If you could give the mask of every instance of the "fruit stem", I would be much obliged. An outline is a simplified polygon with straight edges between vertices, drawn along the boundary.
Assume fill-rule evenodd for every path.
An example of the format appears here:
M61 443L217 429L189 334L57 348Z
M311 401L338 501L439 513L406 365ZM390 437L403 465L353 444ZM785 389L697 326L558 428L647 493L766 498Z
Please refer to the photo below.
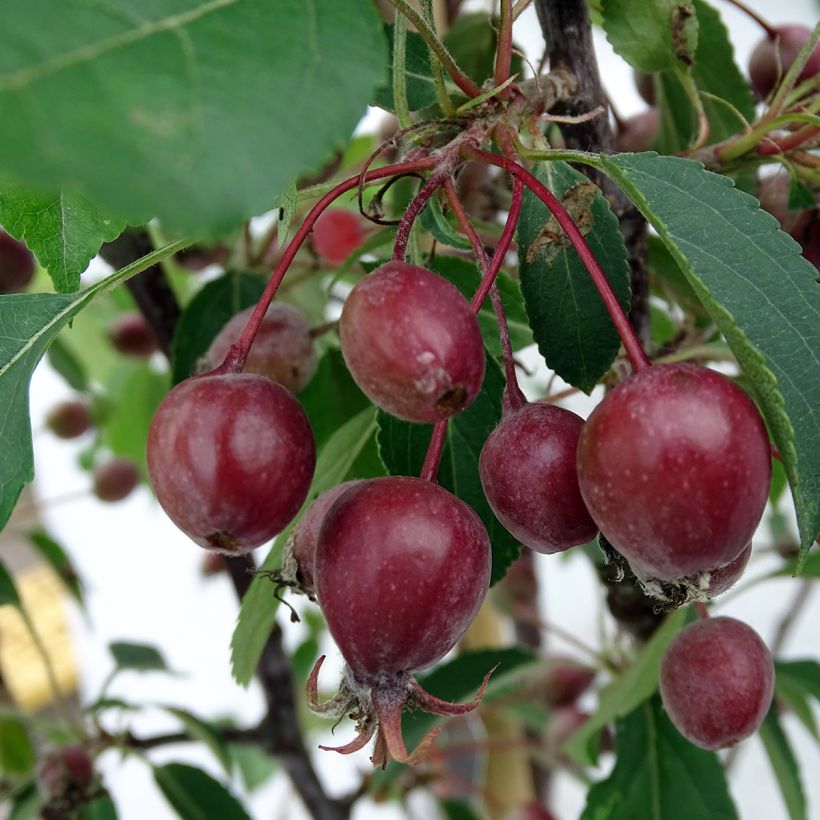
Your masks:
M741 0L727 0L727 2L734 6L753 20L764 30L769 38L773 40L777 37L777 33L773 26Z
M413 225L416 219L435 193L445 182L450 177L451 169L448 162L445 167L435 173L428 179L409 203L397 227L392 259L396 262L404 262Z
M709 620L709 615L708 610L705 604L700 601L695 602L695 607L698 615L701 620Z
M468 155L480 161L500 167L519 179L537 196L543 201L566 234L589 273L598 291L613 322L635 373L651 364L628 320L603 271L581 233L559 200L532 174L510 157L501 157L473 146L467 149Z
M526 403L526 399L518 384L506 317L495 279L503 262L506 250L499 245L492 258L497 264L493 265L488 256L486 250L460 201L453 180L449 179L443 184L451 206L462 230L471 243L482 274L482 280L479 286L479 291L486 280L489 282L491 299L495 310L504 359L506 378L506 386L504 398L504 412L511 412L518 409ZM477 314L484 299L479 302L475 296L471 305ZM517 222L517 213L513 214L511 209L511 219Z
M498 37L496 51L494 82L494 86L498 87L509 80L511 75L512 44L512 26L513 22L512 5L512 0L500 0L500 16ZM510 95L510 88L504 88L500 95L502 99L508 99Z
M441 457L446 437L448 418L437 422L434 427L419 477L423 480L436 482Z
M816 137L820 132L820 127L811 125L807 125L787 136L780 139L769 139L757 146L757 153L761 156L770 156L787 152L799 147L804 143Z
M308 236L321 213L333 202L345 193L359 186L362 176L365 182L404 173L428 169L440 162L438 157L424 156L376 169L348 178L337 185L322 197L309 212L283 253L239 340L230 348L224 362L210 373L217 374L240 372L243 368L252 344L269 306L300 247Z

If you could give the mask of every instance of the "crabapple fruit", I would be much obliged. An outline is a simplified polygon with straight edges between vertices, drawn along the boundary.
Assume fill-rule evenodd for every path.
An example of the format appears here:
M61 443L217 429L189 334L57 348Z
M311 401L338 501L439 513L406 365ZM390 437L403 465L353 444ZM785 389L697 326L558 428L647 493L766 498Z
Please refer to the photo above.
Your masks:
M0 229L0 295L22 292L29 284L33 278L36 267L34 256L24 244Z
M44 796L50 799L63 797L72 790L84 794L88 793L95 781L95 774L91 758L87 750L81 745L71 745L50 750L44 754L38 768L37 778L40 789Z
M550 707L556 708L568 706L574 703L591 685L595 677L595 670L572 659L555 657L548 662L545 670L543 682L543 696Z
M139 472L134 462L129 459L121 457L115 457L95 468L92 479L93 493L100 500L106 502L116 502L124 499L132 492L139 483L140 477Z
M708 581L704 590L706 596L711 598L723 593L733 586L743 574L751 556L752 546L751 541L734 560L725 565L708 570Z
M761 98L767 98L778 83L793 64L799 52L812 33L810 28L800 25L783 25L774 28L775 38L767 37L760 41L752 52L749 62L749 75L752 86ZM820 72L820 46L816 46L796 80L798 84L813 77Z
M281 302L273 302L266 312L250 350L243 371L264 376L277 382L293 393L299 392L312 378L319 363L309 325L305 316L298 308ZM232 317L213 340L203 360L202 367L211 371L223 362L231 346L240 338L255 308L251 307Z
M108 331L108 338L116 350L125 355L140 358L149 358L158 348L157 340L153 331L141 313L134 312L121 315Z
M754 733L762 722L772 701L774 682L774 668L770 652L756 632L750 627L734 618L718 617L704 620L686 627L665 649L660 672L660 692L664 706L673 724L692 743L703 748L713 750L732 745Z
M241 554L259 546L281 531L297 513L307 494L315 465L315 444L307 417L298 402L284 387L256 374L232 374L196 376L179 384L164 398L153 419L148 435L147 458L149 475L160 504L178 527L203 547L229 554Z
M578 484L576 461L577 444L584 422L580 417L568 410L545 403L527 404L504 418L487 439L480 454L479 471L485 495L495 514L507 530L526 546L543 553L555 553L590 541L599 530L583 503Z
M619 152L641 152L649 150L652 146L659 128L660 121L658 108L652 107L625 120L618 132L616 138L616 147Z
M475 399L483 382L485 363L484 347L478 323L470 305L454 285L431 271L402 262L390 261L376 269L353 288L344 305L339 325L342 353L356 383L374 403L391 414L408 421L430 423L445 419L463 410Z
M771 472L771 450L765 426L753 401L727 377L698 365L683 363L649 366L627 379L604 398L587 420L580 434L577 458L580 491L592 517L615 548L647 574L663 580L675 580L732 562L750 541L767 502Z
M337 265L344 261L349 255L361 245L365 237L365 231L360 218L351 211L342 209L331 209L324 212L318 219L312 229L312 243L315 251L323 262L333 265Z
M78 400L66 400L52 407L47 414L45 421L46 427L57 437L63 439L71 439L79 437L92 426L92 418L88 406L85 402Z

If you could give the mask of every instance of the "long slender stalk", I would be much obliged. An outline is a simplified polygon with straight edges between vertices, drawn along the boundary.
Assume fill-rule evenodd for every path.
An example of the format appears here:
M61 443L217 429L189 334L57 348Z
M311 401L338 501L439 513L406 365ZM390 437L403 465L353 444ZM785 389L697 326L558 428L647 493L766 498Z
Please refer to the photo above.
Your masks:
M451 173L451 169L447 167L433 174L422 187L406 208L397 228L393 254L393 261L404 261L413 225L415 221L434 194L444 183Z
M558 199L533 175L515 161L507 157L502 157L474 147L467 149L468 155L476 159L502 168L518 179L541 199L556 219L572 244L589 273L607 309L620 337L633 368L636 372L651 364L631 326L600 265L574 222Z
M406 35L407 31L406 18L402 15L398 15L396 21L394 29L393 74L392 89L395 113L398 120L400 128L405 129L411 125L411 116L407 98L406 77Z
M512 50L513 46L512 39L512 31L513 17L512 0L501 0L500 7L500 19L495 61L494 86L499 86L508 81L511 75ZM505 88L501 93L502 98L509 98L510 88Z

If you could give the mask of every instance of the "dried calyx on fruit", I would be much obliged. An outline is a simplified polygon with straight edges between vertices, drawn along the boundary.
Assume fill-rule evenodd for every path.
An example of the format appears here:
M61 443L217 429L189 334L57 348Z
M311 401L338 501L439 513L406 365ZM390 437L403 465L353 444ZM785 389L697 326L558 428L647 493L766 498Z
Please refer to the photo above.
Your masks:
M293 519L307 495L315 465L315 445L310 425L302 408L288 391L266 378L254 374L228 373L190 378L176 386L160 404L149 430L147 453L148 473L161 506L177 525L201 546L228 554L243 554L273 538Z
M391 261L379 267L356 285L346 299L339 324L342 354L356 383L375 404L393 415L411 422L432 423L447 418L465 409L476 397L483 382L485 363L483 340L474 312L457 288L436 273L402 262Z
M316 371L318 360L310 327L303 313L296 307L280 302L273 302L265 313L245 363L243 372L257 374L269 378L296 394L310 381ZM202 362L202 369L209 370L216 368L225 360L231 346L238 341L255 309L251 307L232 317L213 340Z
M316 557L316 592L328 627L348 665L338 694L326 704L317 702L318 675L324 658L318 660L307 683L308 704L318 714L340 718L348 713L357 720L357 738L334 750L346 754L362 749L376 733L377 738L372 761L382 767L390 758L405 762L417 762L435 734L429 735L411 755L407 753L401 731L401 713L407 704L435 714L454 715L470 712L481 700L487 678L474 701L461 705L441 701L424 691L411 674L440 660L458 641L478 611L487 591L490 574L490 545L488 535L478 516L463 502L433 482L409 477L388 477L362 481L345 492L331 507L322 526Z
M726 376L696 365L686 363L648 366L619 385L592 412L581 433L577 454L579 485L590 514L611 544L635 567L648 576L674 582L733 562L747 546L763 513L768 496L771 473L771 451L765 425L753 401Z

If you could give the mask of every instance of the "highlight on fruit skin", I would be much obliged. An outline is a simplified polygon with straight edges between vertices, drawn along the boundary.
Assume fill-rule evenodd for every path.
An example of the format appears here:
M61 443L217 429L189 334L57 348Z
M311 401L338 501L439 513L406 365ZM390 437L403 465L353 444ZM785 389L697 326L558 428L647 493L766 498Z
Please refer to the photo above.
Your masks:
M432 423L452 416L468 407L476 398L483 382L485 365L484 345L476 317L470 305L456 287L436 273L404 262L391 261L382 265L358 283L347 297L342 312L339 327L342 354L354 380L373 403L394 416L411 422Z
M158 500L173 522L200 546L228 554L243 554L263 544L283 530L295 516L307 495L315 465L315 445L308 419L298 402L285 388L261 376L249 373L196 376L177 385L163 400L153 418L148 437L147 456L148 472Z
M331 749L345 755L363 748L375 734L377 739L371 760L379 767L391 759L412 763L420 760L436 733L431 733L414 752L408 753L401 732L401 714L406 705L439 715L461 715L476 708L484 694L489 672L475 699L465 705L443 702L423 690L412 674L439 661L456 644L478 612L489 586L491 546L483 523L467 505L435 483L411 477L386 477L358 482L333 504L322 527L316 557L316 592L330 632L347 664L338 694L326 704L318 702L317 681L323 658L318 659L307 685L308 704L317 714L339 718L350 713L356 720L357 735L353 742Z
M741 621L728 617L715 617L692 624L679 633L666 649L662 660L660 676L660 692L663 704L673 724L690 742L705 749L714 750L733 745L757 731L771 704L774 688L774 668L770 652L756 632Z
M620 384L593 410L580 435L577 455L579 486L588 510L608 540L629 562L653 577L672 582L732 562L748 544L762 516L767 501L771 474L771 450L765 425L753 401L726 376L692 363L648 366Z

